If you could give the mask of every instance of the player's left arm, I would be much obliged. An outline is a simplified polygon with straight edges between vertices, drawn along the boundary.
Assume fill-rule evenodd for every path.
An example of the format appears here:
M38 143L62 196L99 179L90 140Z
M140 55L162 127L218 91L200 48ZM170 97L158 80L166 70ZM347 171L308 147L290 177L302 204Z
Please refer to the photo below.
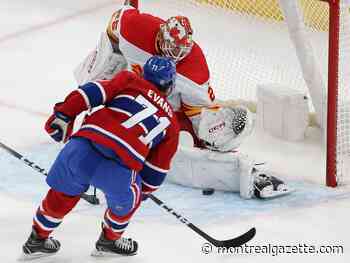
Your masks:
M177 130L176 133L171 136L166 136L168 137L153 149L151 151L144 164L143 169L139 173L141 177L142 181L142 195L146 196L157 190L164 181L168 172L170 169L171 162L176 152L178 145L179 136Z
M104 104L110 101L133 81L137 78L136 74L128 71L122 71L111 80L91 82L88 82L72 92L65 98L64 102L57 103L54 107L54 112L47 121L45 125L45 128L49 135L55 140L59 142L66 142L71 135L74 122L76 116L85 111Z

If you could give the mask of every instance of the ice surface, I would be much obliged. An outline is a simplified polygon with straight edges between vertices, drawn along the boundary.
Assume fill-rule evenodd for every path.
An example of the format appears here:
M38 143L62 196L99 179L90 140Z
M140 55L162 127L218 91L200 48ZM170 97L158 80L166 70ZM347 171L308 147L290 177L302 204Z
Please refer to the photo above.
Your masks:
M334 199L340 199L350 197L350 193L342 189L335 190L327 187L316 184L298 180L287 180L288 184L295 189L294 193L284 197L263 201L254 199L250 200L242 200L239 195L227 192L216 191L213 196L203 196L201 190L183 187L169 183L163 185L156 194L159 197L172 207L195 222L206 224L217 224L232 219L236 220L252 216L274 212L283 212L283 210L293 209L297 207L308 207ZM41 199L48 188L45 182L44 176L32 169L26 166L6 153L1 152L0 158L3 170L0 176L0 191L19 198L23 198L39 203ZM34 162L43 168L49 168L62 146L50 143L30 148L30 152L24 154L28 159ZM158 220L162 221L167 219L169 216L149 201L144 203L143 209L138 212L142 221L145 218L152 220ZM99 193L103 205L84 212L93 215L101 215L105 207L103 195ZM91 206L82 200L80 208L84 210Z

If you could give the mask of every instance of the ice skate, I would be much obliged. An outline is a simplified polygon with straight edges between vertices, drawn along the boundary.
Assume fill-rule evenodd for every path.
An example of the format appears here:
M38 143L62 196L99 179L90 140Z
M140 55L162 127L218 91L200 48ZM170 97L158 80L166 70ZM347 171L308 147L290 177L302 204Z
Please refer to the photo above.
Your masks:
M124 256L131 256L136 254L137 252L138 246L137 242L131 239L132 238L127 238L121 237L120 239L116 240L108 240L105 236L103 230L98 240L95 245L95 248L91 255L97 257L103 257Z
M54 239L51 237L43 239L38 236L37 232L33 229L28 239L21 249L23 249L23 253L19 260L29 260L38 258L43 257L51 256L58 252L60 248L60 243L58 240Z

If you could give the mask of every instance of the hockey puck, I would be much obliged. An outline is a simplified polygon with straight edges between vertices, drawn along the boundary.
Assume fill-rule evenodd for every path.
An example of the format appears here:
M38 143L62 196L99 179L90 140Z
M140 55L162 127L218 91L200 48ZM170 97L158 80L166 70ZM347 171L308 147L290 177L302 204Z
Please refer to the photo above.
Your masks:
M211 195L216 191L212 188L206 188L202 190L202 194L205 195Z

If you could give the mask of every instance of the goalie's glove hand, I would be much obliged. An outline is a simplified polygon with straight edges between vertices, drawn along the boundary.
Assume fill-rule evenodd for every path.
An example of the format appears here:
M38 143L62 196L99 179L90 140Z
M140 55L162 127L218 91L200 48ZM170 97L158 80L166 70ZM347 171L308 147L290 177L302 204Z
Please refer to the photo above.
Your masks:
M254 121L249 110L243 107L236 107L232 108L226 107L222 107L217 111L213 111L209 109L203 109L201 115L198 134L200 139L204 142L206 148L217 151L224 152L233 151L241 144L243 139L250 135L254 126Z
M72 133L73 129L74 119L73 119L61 112L60 112L55 111L53 115L50 116L45 125L45 129L50 136L56 141L65 143L68 140Z

